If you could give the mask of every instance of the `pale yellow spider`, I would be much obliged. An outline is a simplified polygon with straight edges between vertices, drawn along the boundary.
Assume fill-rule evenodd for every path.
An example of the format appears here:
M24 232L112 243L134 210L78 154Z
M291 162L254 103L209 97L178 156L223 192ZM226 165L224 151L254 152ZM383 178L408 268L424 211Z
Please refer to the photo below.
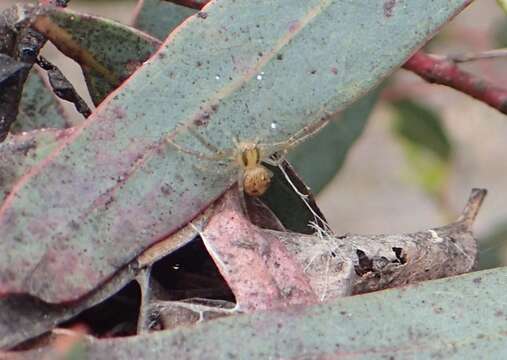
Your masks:
M324 119L320 122L307 126L297 132L286 141L269 144L262 144L257 141L240 141L235 137L233 138L234 148L222 150L211 144L200 134L195 131L191 128L186 128L200 143L214 153L208 154L185 148L174 142L173 139L174 135L167 136L165 140L182 152L192 155L204 160L217 161L229 160L233 164L237 164L239 169L238 186L241 194L245 193L250 196L257 197L263 195L269 187L273 175L271 171L264 166L262 162L275 166L278 166L282 162L287 151L318 131L328 123ZM276 159L272 158L275 153L279 154Z

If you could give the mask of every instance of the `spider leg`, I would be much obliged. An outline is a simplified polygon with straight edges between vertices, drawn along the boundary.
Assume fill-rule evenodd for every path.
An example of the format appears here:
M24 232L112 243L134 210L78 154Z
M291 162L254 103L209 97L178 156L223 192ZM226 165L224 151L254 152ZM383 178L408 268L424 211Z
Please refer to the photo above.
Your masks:
M239 139L237 135L233 135L232 138L233 143L235 148L239 148L240 144L240 143Z
M244 181L243 183L244 177L244 170L243 168L239 168L238 173L238 186L240 201L241 207L242 209L244 214L248 216L248 212L245 195L244 188Z
M293 135L284 141L267 144L259 144L259 147L268 149L272 152L283 150L285 151L297 145L316 133L328 124L329 120L329 117L323 117L315 123L309 124L299 130Z
M203 136L192 128L188 128L189 131L201 144L212 152L217 154L221 154L224 158L229 158L233 157L234 150L232 149L222 150L217 147L211 143Z
M176 127L174 131L169 134L165 137L165 141L177 148L179 151L195 156L200 159L214 161L229 159L233 159L235 155L235 149L230 149L222 150L212 144L203 136L190 126L186 126L181 124ZM189 133L202 145L213 153L213 155L210 155L203 152L190 149L184 147L176 143L175 138L180 133L184 130L188 130Z
M231 170L230 169L236 165L234 162L230 162L230 163L223 167L215 167L217 166L209 167L203 166L199 164L193 164L193 167L200 171L204 173L211 173L217 175L222 175L227 172Z
M281 166L284 160L286 159L287 149L282 149L281 151L273 153L272 155L264 159L263 158L263 162L272 166L277 167Z
M202 160L214 161L218 161L227 159L227 157L222 153L217 153L213 155L203 153L203 152L198 151L186 148L178 144L168 137L165 138L167 142L178 150L184 153L189 154L198 158Z

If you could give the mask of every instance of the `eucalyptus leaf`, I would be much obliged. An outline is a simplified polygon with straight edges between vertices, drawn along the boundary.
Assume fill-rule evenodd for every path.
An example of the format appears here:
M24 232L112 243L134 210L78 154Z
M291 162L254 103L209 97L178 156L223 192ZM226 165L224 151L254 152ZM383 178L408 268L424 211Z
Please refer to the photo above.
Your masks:
M69 319L87 309L104 301L127 285L134 278L135 273L131 268L127 267L118 273L100 289L84 301L65 305L56 305L48 304L28 296L16 297L0 299L0 349L7 349L52 330L59 324Z
M423 105L411 100L402 100L393 103L395 111L395 118L393 124L393 130L396 136L400 141L410 169L406 174L410 182L418 184L425 192L437 198L441 198L449 178L452 161L453 148L448 134L438 113Z
M67 128L75 124L65 116L62 106L58 99L53 94L51 88L47 86L40 72L32 67L23 88L22 98L20 102L18 115L15 122L11 128L11 132L16 133L37 129L48 128Z
M0 143L0 205L15 186L18 180L42 160L46 158L65 138L71 134L73 130L47 129L49 130L38 130L16 135L9 136L4 142Z
M165 39L169 33L179 25L187 18L197 12L197 10L178 5L164 0L139 0L136 11L135 17L133 23L135 27L161 40Z
M435 280L412 286L345 298L325 304L298 308L289 307L283 310L256 313L251 315L222 318L198 326L154 333L144 336L97 340L83 340L84 353L91 359L134 358L149 360L173 358L185 359L337 359L350 357L364 359L500 359L507 358L505 308L505 280L507 276L507 268L499 268L440 280ZM51 354L51 347L38 352L38 356ZM33 351L24 357L34 356Z
M339 0L294 0L251 2L224 0L209 3L202 12L186 21L151 58L106 99L96 111L39 166L21 181L9 195L0 210L0 294L27 293L51 303L69 302L85 296L146 248L189 222L237 180L238 166L231 160L213 161L179 150L173 145L205 153L213 147L226 151L234 148L234 138L267 144L285 141L316 128L375 86L401 64L445 23L468 4L469 0L435 0L428 3L400 0L387 9L383 3L366 1L361 3ZM267 155L281 147L264 145Z
M366 125L372 110L378 99L380 89L377 89L360 99L350 106L329 123L326 128L308 141L300 145L289 155L289 159L298 172L308 184L314 193L318 194L335 176L339 171L345 162L347 154L353 145L361 135Z
M507 13L507 0L497 0L498 5L500 6L505 13Z
M29 69L29 64L24 63L20 62L9 56L5 54L0 54L0 88L3 92L5 88L11 80L17 79L22 71Z
M315 231L314 224L325 226L320 222L325 221L325 217L320 210L315 202L313 194L295 171L291 164L285 161L281 165L284 170L270 166L269 168L273 175L270 187L261 199L276 216L287 230L294 232L309 234L313 234ZM287 179L284 172L287 176L291 183ZM294 186L297 190L296 193Z
M504 221L499 224L492 227L492 229L481 238L479 244L480 256L478 265L480 269L486 269L498 267L504 265L506 261L507 247L507 221Z
M428 107L411 100L401 100L393 103L396 114L393 129L398 136L428 151L432 152L445 162L449 161L452 153L452 146L439 114Z
M495 23L494 28L493 36L494 42L494 47L497 48L503 48L507 47L507 17L504 17Z
M57 47L80 64L92 99L95 105L100 104L105 97L115 89L139 67L145 60L149 58L160 45L158 40L140 31L108 19L55 8L51 8L45 11L51 22L40 22L38 29L43 31ZM56 29L53 24L57 25Z

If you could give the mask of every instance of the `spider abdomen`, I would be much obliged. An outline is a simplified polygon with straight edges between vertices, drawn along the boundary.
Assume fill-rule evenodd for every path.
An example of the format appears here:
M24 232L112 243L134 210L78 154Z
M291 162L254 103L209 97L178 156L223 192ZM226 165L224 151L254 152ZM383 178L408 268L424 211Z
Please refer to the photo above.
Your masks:
M253 196L260 196L264 194L269 187L272 175L268 169L261 165L249 167L244 172L243 182L244 190L248 195Z

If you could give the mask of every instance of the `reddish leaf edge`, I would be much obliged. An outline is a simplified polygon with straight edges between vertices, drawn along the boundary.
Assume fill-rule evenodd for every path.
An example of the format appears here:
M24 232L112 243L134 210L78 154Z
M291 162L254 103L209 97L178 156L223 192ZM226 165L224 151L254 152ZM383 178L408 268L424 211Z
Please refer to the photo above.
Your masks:
M13 186L12 191L6 199L0 208L0 218L3 217L12 204L18 193L26 185L30 178L41 172L65 147L79 137L82 131L99 119L103 109L106 108L110 101L122 91L125 85L131 77L110 94L106 98L97 108L88 119L76 127L75 131L64 141L44 160L21 177L17 183ZM173 38L185 27L191 22L196 20L200 15L198 13L189 17L172 32L163 43L161 47L144 63L150 64L157 59L167 44L173 41ZM160 149L166 145L162 138L158 143L151 147L141 156L136 165L132 167L129 173L125 174L124 181L128 180L133 172ZM215 198L208 201L195 211L196 216L200 213L221 196L220 195ZM404 63L411 56L407 56L398 66L377 80L380 82ZM103 196L109 196L124 183L122 182L117 184L106 192ZM166 238L178 230L176 229L166 234L162 235L160 238L153 241L150 246ZM90 293L93 289L73 299L61 303L73 302L82 298ZM468 0L455 13L451 18L455 16L464 8L470 4L473 0ZM350 99L344 107L356 100L359 97L364 93L358 93L355 97ZM253 77L256 73L256 66L244 77ZM335 112L327 114L326 118L329 119L344 108L341 108ZM7 290L0 288L0 297L7 295ZM14 289L9 289L8 294L27 293L25 292L18 292ZM211 0L203 9L214 4L217 0ZM131 76L135 76L142 68L141 65ZM298 31L292 32L292 37L299 32ZM307 17L304 22L311 21ZM111 278L114 274L111 274L106 280ZM258 62L263 64L263 58ZM265 57L269 60L268 53ZM272 55L276 54L276 48ZM305 28L302 25L299 29ZM181 224L180 228L186 224ZM224 189L223 193L228 189Z

